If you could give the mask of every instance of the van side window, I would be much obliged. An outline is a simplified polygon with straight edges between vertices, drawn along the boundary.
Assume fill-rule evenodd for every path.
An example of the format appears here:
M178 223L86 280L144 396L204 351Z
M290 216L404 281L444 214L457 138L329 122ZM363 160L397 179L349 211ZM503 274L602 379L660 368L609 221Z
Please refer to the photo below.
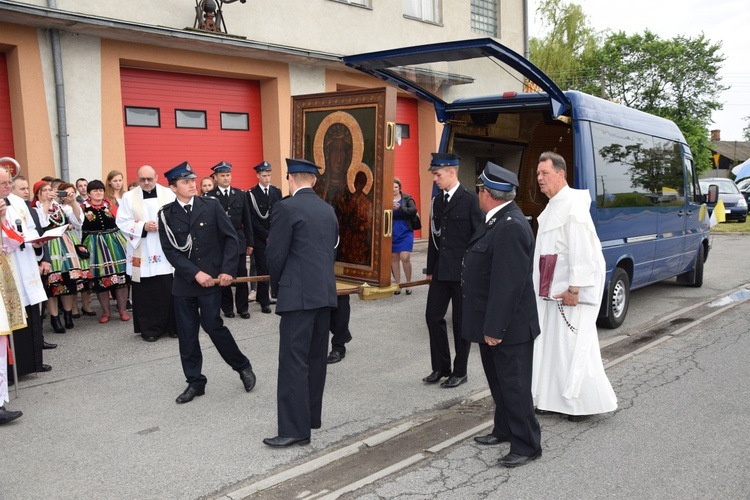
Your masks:
M592 134L595 157L595 166L597 185L596 207L605 208L616 208L682 205L684 201L684 185L680 145L674 142L618 128L592 123Z
M685 161L685 173L687 181L686 183L687 187L687 191L686 195L691 202L696 202L696 194L701 194L700 186L698 182L694 171L692 158L686 157L684 161Z

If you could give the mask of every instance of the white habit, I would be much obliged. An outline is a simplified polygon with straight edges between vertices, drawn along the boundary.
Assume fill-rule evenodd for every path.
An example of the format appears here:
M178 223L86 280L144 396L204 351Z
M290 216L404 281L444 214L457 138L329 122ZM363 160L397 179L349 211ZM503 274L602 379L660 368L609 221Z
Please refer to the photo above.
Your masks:
M147 278L162 275L172 275L173 268L164 255L160 242L158 232L149 232L142 238L144 224L149 221L158 221L158 211L162 206L175 200L175 194L169 189L157 184L155 188L158 194L155 198L143 199L143 191L139 186L125 193L120 201L115 221L127 240L127 258L126 271L135 281L139 281L138 277ZM140 268L140 274L133 272L135 258L135 268Z
M579 286L579 303L576 307L563 306L564 318L556 302L536 297L541 333L535 341L532 382L532 393L536 408L571 415L588 415L614 411L617 406L617 399L603 367L596 325L606 276L606 268L601 246L590 215L591 198L588 190L575 190L565 186L552 198L540 216L535 251L533 279L535 290L539 291L539 265L540 255L554 254L558 256L549 296L561 294L570 286ZM578 332L571 331L565 319Z

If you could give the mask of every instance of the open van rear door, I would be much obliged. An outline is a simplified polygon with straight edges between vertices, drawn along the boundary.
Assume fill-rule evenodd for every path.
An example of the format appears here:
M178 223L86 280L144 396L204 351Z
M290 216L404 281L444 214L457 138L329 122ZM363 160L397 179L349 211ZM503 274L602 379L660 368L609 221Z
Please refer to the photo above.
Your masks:
M434 104L439 122L445 122L452 113L462 111L481 111L484 101L489 108L497 109L499 94L517 106L538 106L544 102L555 118L565 113L570 107L569 100L547 75L519 54L490 38L485 38L440 43L381 51L345 57L344 62L349 66L381 79ZM539 100L541 93L546 93L547 100Z

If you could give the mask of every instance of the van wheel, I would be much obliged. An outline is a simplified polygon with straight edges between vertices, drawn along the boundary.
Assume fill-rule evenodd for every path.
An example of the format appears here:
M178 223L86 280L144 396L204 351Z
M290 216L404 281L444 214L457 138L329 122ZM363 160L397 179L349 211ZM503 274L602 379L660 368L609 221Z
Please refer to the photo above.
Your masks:
M618 267L614 271L609 286L609 293L605 300L607 305L607 317L599 317L599 325L606 328L615 329L621 326L625 319L629 305L629 278L627 272L623 269Z
M688 285L694 287L701 287L703 283L704 266L705 256L704 258L705 252L703 244L699 246L698 254L693 268L695 276L694 281Z

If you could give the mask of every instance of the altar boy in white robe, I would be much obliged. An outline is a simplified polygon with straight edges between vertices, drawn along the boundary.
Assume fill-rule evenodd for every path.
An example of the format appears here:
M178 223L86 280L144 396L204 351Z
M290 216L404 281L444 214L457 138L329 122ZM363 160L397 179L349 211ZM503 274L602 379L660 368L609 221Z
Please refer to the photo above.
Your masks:
M151 166L143 165L137 172L139 186L125 193L121 199L116 218L117 225L126 237L127 243L127 274L131 277L134 331L142 336L145 341L153 342L165 334L176 337L172 291L173 269L163 252L159 238L157 213L162 206L175 200L175 196L173 192L157 183L158 175Z
M580 421L591 415L614 411L617 407L617 400L602 363L596 323L602 297L606 271L602 248L590 214L591 198L588 191L572 189L567 185L565 160L559 154L548 152L541 155L537 169L537 179L541 191L551 200L540 216L535 249L533 276L541 334L535 339L532 379L532 393L538 414L555 413L567 415L570 421ZM550 272L551 280L542 279L539 261L548 262L551 270L554 259L554 270Z

